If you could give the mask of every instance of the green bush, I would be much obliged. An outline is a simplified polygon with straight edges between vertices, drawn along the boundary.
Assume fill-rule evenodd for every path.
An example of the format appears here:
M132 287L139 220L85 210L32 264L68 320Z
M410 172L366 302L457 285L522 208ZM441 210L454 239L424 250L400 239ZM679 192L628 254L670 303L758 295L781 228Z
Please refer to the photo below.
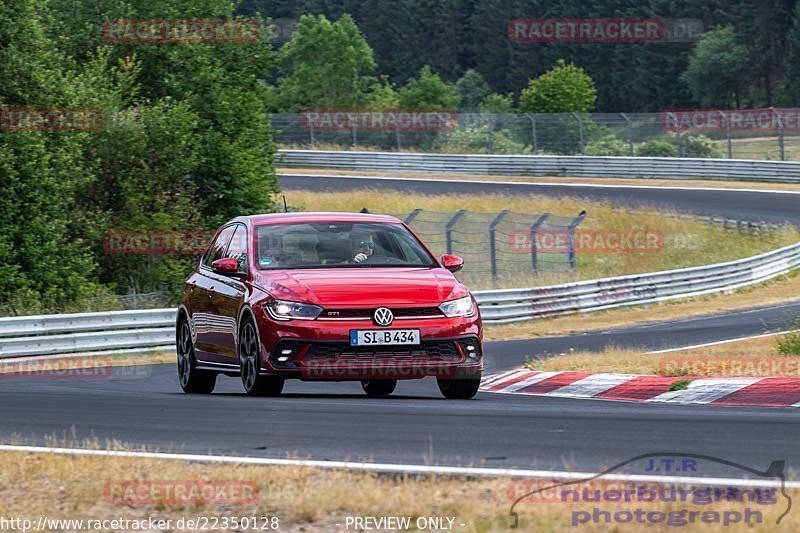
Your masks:
M628 145L614 136L609 135L593 141L587 144L585 150L585 154L591 156L630 156L630 149Z
M676 157L678 153L676 146L668 141L659 139L653 139L639 146L636 150L636 156L643 157Z
M704 135L699 134L695 135L681 135L682 156L692 158L721 158L722 154L717 145L708 137ZM671 140L677 147L677 135L671 134Z
M472 126L465 129L452 132L445 143L441 137L439 149L444 152L455 153L476 153L483 154L487 153L488 133L486 128ZM521 154L530 153L531 149L523 144L513 140L509 132L505 130L494 131L492 142L493 146L492 153L499 154Z
M778 337L776 343L777 352L782 355L800 355L800 331L797 331L784 335Z

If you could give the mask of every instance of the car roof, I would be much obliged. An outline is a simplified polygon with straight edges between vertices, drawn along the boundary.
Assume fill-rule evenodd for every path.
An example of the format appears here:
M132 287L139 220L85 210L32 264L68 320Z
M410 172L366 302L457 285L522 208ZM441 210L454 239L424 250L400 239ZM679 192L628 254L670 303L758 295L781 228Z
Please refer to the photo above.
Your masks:
M393 223L401 223L401 220L393 216L367 213L320 212L299 212L297 213L280 213L253 215L238 218L237 221L248 221L254 226L270 224L289 223L328 222L370 222Z

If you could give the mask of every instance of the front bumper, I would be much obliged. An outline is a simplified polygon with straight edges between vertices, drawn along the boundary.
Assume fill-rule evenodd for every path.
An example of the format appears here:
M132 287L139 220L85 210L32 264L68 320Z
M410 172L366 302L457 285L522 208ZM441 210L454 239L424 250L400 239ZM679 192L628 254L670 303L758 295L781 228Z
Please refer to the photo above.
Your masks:
M380 328L368 320L354 320L274 321L264 313L259 319L262 344L262 371L305 380L328 380L345 381L369 379L416 379L428 376L443 378L473 377L481 372L483 365L482 332L479 316L451 318L442 317L396 321L390 328ZM349 339L350 331L365 329L420 329L421 344L416 346L350 346Z

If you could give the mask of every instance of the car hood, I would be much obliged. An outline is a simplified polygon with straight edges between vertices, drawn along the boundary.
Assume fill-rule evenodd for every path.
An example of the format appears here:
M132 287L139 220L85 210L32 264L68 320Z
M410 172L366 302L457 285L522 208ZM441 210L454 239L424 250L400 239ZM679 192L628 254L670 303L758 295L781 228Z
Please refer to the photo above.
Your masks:
M274 298L315 304L323 307L353 308L379 306L435 306L444 301L466 296L469 291L449 271L439 268L342 268L334 269L286 270L256 273L255 284Z

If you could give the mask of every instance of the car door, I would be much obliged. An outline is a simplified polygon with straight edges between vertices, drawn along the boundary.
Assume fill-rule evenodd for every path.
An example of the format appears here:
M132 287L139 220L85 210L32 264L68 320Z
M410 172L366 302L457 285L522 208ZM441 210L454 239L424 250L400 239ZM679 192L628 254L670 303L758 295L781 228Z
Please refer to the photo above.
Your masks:
M238 276L223 275L214 273L216 281L212 301L216 314L216 321L220 326L220 334L214 339L218 342L215 347L219 363L238 365L238 316L246 294L246 288L242 280L246 276L248 268L248 250L247 227L242 224L237 224L232 238L224 257L237 259L239 267Z
M220 355L220 346L223 342L225 328L218 318L217 301L215 297L216 292L220 285L219 275L213 272L211 265L216 260L224 257L237 226L233 224L222 228L217 234L212 244L204 256L197 274L190 281L191 300L193 304L190 318L196 341L195 345L196 355L199 361L212 362L224 362L226 359Z

